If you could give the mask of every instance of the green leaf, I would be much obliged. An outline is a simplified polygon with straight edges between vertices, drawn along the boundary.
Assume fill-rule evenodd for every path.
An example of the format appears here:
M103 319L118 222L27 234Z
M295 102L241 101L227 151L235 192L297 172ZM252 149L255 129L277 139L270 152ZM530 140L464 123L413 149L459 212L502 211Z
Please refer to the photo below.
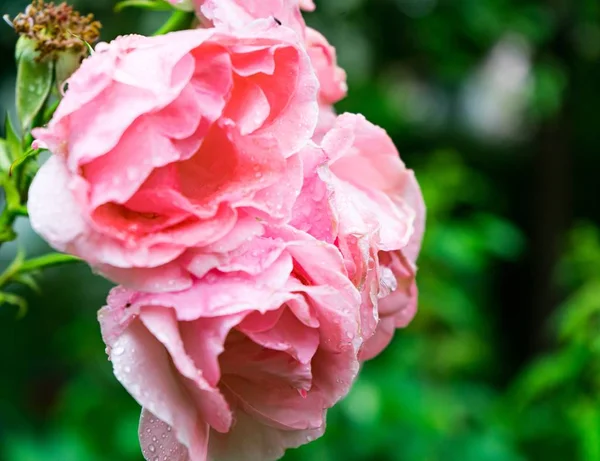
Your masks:
M17 110L23 131L27 131L31 128L35 118L43 108L46 101L50 93L53 81L54 69L54 60L48 60L40 61L36 59L38 55L36 51L34 42L26 38L20 37L19 42L26 40L25 44L17 47L18 62L16 92L16 102Z
M19 274L12 279L16 283L22 284L38 294L41 294L41 289L39 285L35 279L32 274Z
M517 408L521 409L533 401L541 399L557 389L566 387L580 377L588 362L589 352L585 349L574 347L562 349L553 354L542 357L530 364L513 383L510 394Z
M575 434L578 440L580 456L580 460L596 460L600 459L600 409L598 408L597 401L581 396L578 402L572 403L568 408L570 420L575 430Z
M168 3L163 1L149 0L124 0L116 4L114 9L117 13L122 11L123 9L131 7L135 7L155 11L170 11L173 7Z
M12 124L9 114L7 112L5 122L6 143L10 156L12 160L19 158L22 154L22 141L20 137L16 132Z

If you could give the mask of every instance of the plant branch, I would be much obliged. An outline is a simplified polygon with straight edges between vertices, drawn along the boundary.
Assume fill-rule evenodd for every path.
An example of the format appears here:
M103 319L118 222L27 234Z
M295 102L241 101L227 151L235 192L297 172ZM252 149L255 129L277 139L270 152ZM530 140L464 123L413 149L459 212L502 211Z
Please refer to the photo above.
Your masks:
M166 34L171 32L188 29L191 25L195 17L194 12L187 12L179 10L175 10L168 19L153 35L157 36Z

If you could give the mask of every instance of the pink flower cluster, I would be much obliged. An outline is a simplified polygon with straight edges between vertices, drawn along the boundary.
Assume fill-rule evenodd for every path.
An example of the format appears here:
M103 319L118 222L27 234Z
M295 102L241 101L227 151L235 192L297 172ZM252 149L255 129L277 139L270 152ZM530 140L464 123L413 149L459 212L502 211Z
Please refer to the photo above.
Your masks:
M37 174L30 191L29 208L33 228L57 249L77 255L121 287L114 288L98 317L117 379L143 407L139 435L146 460L195 461L277 460L287 448L302 445L324 433L326 411L348 392L362 361L377 355L390 342L395 328L408 324L416 311L415 265L424 229L424 203L413 173L405 167L387 133L358 114L335 115L332 105L346 95L345 72L337 66L335 52L322 35L306 27L299 8L314 9L311 0L207 0L172 4L196 8L203 27L155 37L125 36L99 46L71 78L65 95L48 126L35 131L35 138L54 154Z

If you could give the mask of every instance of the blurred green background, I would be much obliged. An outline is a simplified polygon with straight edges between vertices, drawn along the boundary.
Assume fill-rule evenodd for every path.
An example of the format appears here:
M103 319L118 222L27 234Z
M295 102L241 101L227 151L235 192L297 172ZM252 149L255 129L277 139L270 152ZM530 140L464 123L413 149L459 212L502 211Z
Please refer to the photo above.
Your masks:
M406 329L398 332L391 346L378 358L366 364L351 394L329 414L328 433L316 442L287 454L286 461L435 461L600 460L600 209L599 190L600 154L600 1L592 0L317 0L318 11L306 16L338 48L339 60L349 75L349 96L337 106L340 111L361 112L391 133L409 167L415 169L428 205L428 226L419 271L420 304L417 319ZM136 434L139 408L112 376L96 320L96 311L103 303L109 284L80 266L49 270L42 276L42 295L28 293L29 314L16 321L12 307L0 307L0 460L10 461L141 461ZM71 1L83 12L93 11L104 24L103 41L122 33L150 33L165 20L162 14L128 10L116 16L109 0ZM13 106L14 77L13 50L16 38L9 27L0 24L0 110ZM13 258L18 244L32 256L48 250L22 220L19 242L2 247L0 257L4 266ZM0 0L0 13L14 15L25 7L26 1Z

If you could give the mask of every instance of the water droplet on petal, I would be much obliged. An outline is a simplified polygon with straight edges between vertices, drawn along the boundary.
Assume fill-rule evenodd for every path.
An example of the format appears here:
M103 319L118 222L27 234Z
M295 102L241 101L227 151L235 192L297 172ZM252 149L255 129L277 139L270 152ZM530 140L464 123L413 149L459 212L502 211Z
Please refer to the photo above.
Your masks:
M125 351L124 347L120 346L116 347L117 348L112 349L112 355L117 356L118 356L122 355Z

